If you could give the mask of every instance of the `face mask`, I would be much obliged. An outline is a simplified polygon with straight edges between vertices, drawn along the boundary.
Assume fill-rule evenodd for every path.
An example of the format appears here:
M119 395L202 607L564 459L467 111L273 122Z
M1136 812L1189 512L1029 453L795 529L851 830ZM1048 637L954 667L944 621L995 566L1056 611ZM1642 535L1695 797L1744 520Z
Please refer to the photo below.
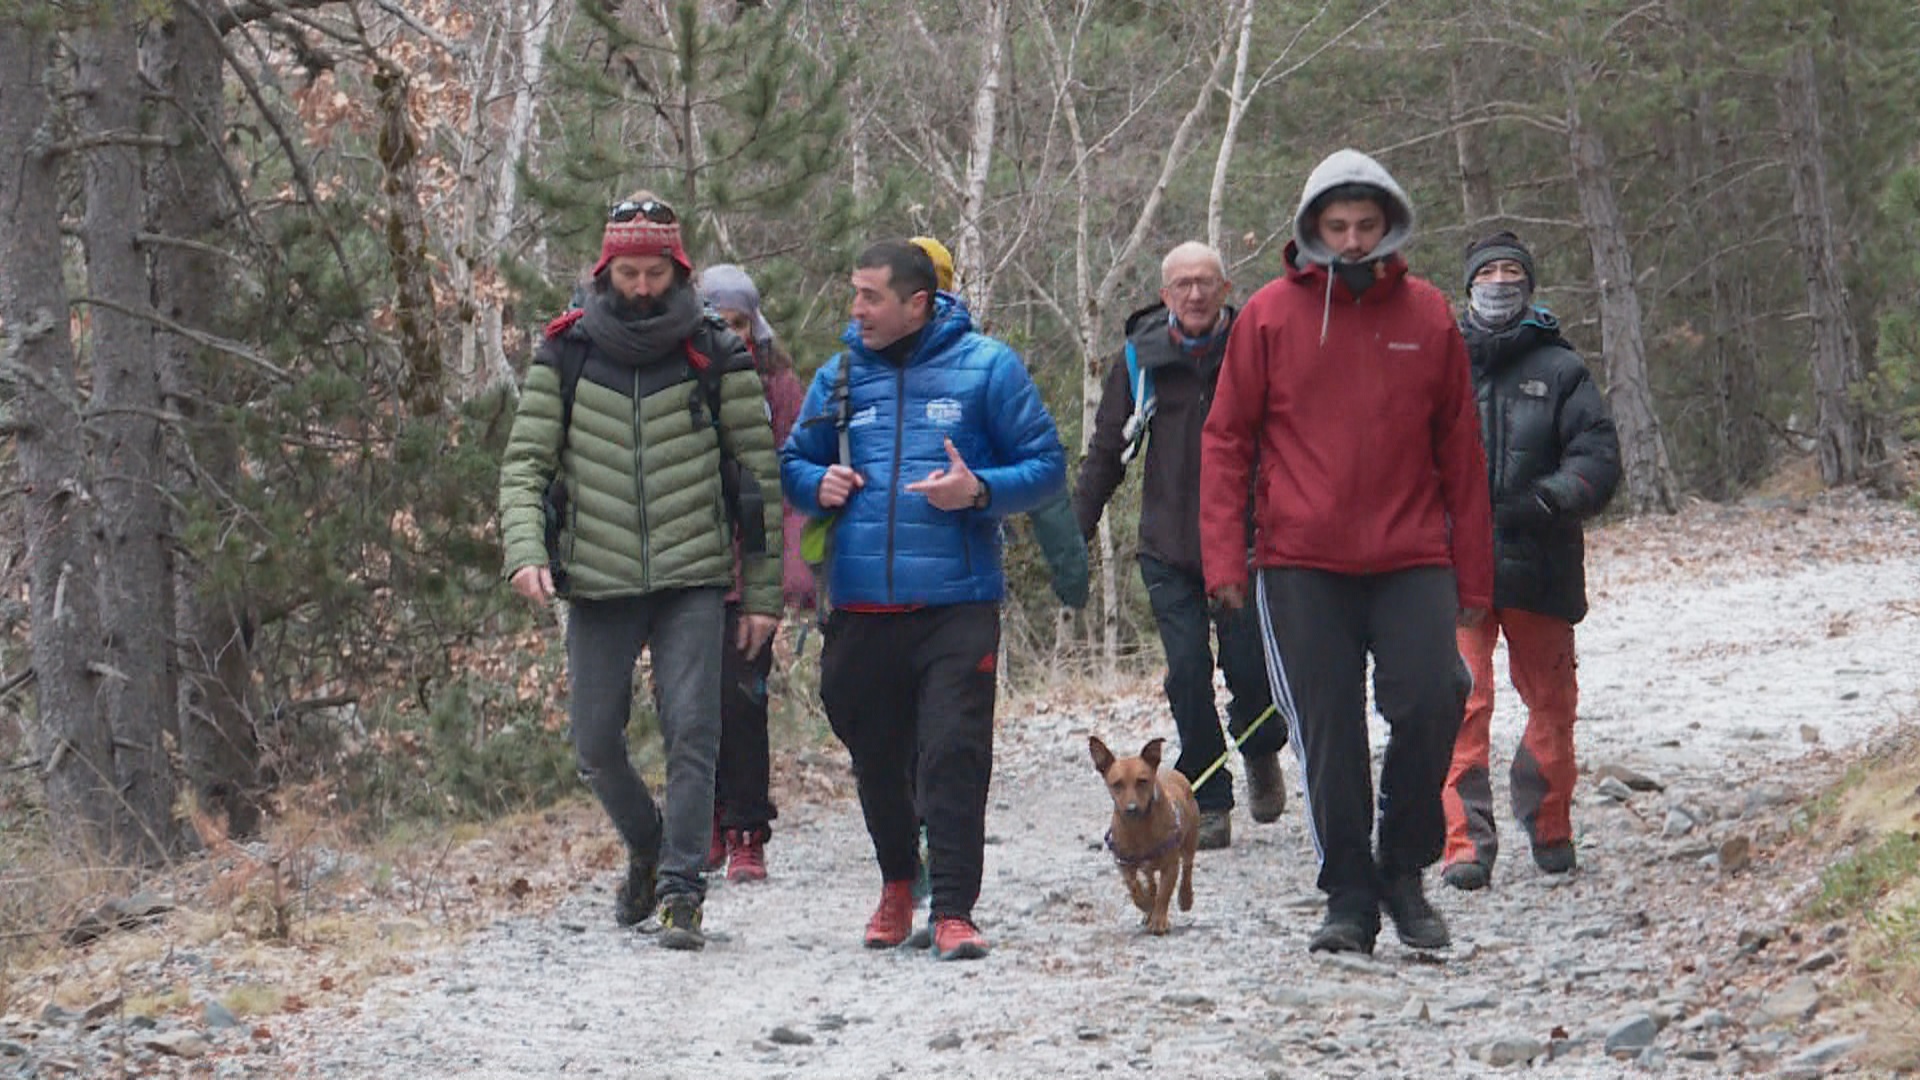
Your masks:
M1356 299L1366 292L1376 281L1375 265L1373 261L1350 263L1343 261L1336 261L1332 268L1347 289Z
M1502 327L1518 318L1525 310L1531 292L1525 282L1478 282L1470 286L1469 308L1478 321L1490 327Z

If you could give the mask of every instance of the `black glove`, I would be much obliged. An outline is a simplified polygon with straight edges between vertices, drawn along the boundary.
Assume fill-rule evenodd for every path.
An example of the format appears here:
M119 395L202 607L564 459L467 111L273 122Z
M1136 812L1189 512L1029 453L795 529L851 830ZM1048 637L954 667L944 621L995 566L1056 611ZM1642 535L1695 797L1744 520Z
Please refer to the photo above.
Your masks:
M1494 508L1494 520L1498 527L1510 529L1541 529L1551 524L1558 513L1547 496L1537 489L1523 495L1506 498L1497 503Z

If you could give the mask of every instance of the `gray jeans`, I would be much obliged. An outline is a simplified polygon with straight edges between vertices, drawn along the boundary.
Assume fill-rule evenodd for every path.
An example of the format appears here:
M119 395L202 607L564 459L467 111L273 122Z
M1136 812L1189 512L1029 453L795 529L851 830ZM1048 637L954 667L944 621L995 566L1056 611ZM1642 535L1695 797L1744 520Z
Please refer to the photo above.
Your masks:
M573 603L568 621L567 644L571 686L570 722L580 771L606 811L635 859L658 861L660 895L704 894L704 867L713 816L715 766L720 738L721 659L723 627L723 590L718 587L674 590L635 597ZM660 708L659 722L666 758L665 822L629 758L626 731L632 706L634 671L641 650L650 645Z

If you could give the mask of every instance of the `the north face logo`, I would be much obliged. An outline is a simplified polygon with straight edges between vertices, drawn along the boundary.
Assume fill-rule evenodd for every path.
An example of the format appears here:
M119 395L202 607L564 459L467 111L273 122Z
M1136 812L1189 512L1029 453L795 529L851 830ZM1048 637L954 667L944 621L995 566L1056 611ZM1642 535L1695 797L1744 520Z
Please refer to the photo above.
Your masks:
M997 652L990 652L985 654L976 666L976 671L980 673L993 674L997 669Z

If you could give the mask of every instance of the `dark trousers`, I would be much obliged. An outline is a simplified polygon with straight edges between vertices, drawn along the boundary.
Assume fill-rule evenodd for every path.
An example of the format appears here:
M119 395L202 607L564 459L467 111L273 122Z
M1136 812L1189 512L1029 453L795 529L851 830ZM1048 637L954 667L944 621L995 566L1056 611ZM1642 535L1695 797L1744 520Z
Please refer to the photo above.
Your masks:
M1272 700L1256 614L1250 608L1210 614L1203 577L1142 554L1138 561L1168 664L1164 686L1181 747L1176 769L1193 781L1227 750L1215 702L1213 678L1215 655L1211 648L1211 631L1219 635L1218 661L1232 698L1228 707L1229 729L1235 739L1264 714ZM1286 744L1287 730L1279 716L1269 716L1240 748L1245 758L1274 753ZM1232 773L1223 766L1195 794L1201 811L1229 810L1234 804Z
M609 600L581 600L571 603L566 635L571 688L570 721L579 769L624 840L633 859L658 863L660 895L704 894L704 865L711 828L715 757L719 742L719 647L723 624L722 589L690 588ZM630 760L626 732L631 711L635 665L643 648L650 648L659 706L658 721L666 756L665 820Z
M1455 642L1457 588L1450 568L1423 568L1359 577L1290 567L1260 570L1257 593L1270 675L1301 761L1314 841L1322 862L1317 885L1328 894L1330 909L1376 920L1380 881L1419 872L1439 859L1446 836L1441 797L1468 690ZM1377 857L1373 844L1375 804L1366 712L1366 662L1372 655L1374 702L1390 728L1379 784Z
M984 819L991 773L999 613L993 604L966 604L895 613L834 612L827 623L821 665L821 695L834 733L850 751L862 809L884 882L910 881L919 874L918 823L924 819L928 834L932 917L970 917L981 883L985 832Z
M736 646L741 610L738 604L727 605L725 639L722 657L721 736L715 783L716 809L723 829L763 830L778 816L770 796L770 759L768 725L768 682L773 662L773 644L770 639L755 658L748 660Z

